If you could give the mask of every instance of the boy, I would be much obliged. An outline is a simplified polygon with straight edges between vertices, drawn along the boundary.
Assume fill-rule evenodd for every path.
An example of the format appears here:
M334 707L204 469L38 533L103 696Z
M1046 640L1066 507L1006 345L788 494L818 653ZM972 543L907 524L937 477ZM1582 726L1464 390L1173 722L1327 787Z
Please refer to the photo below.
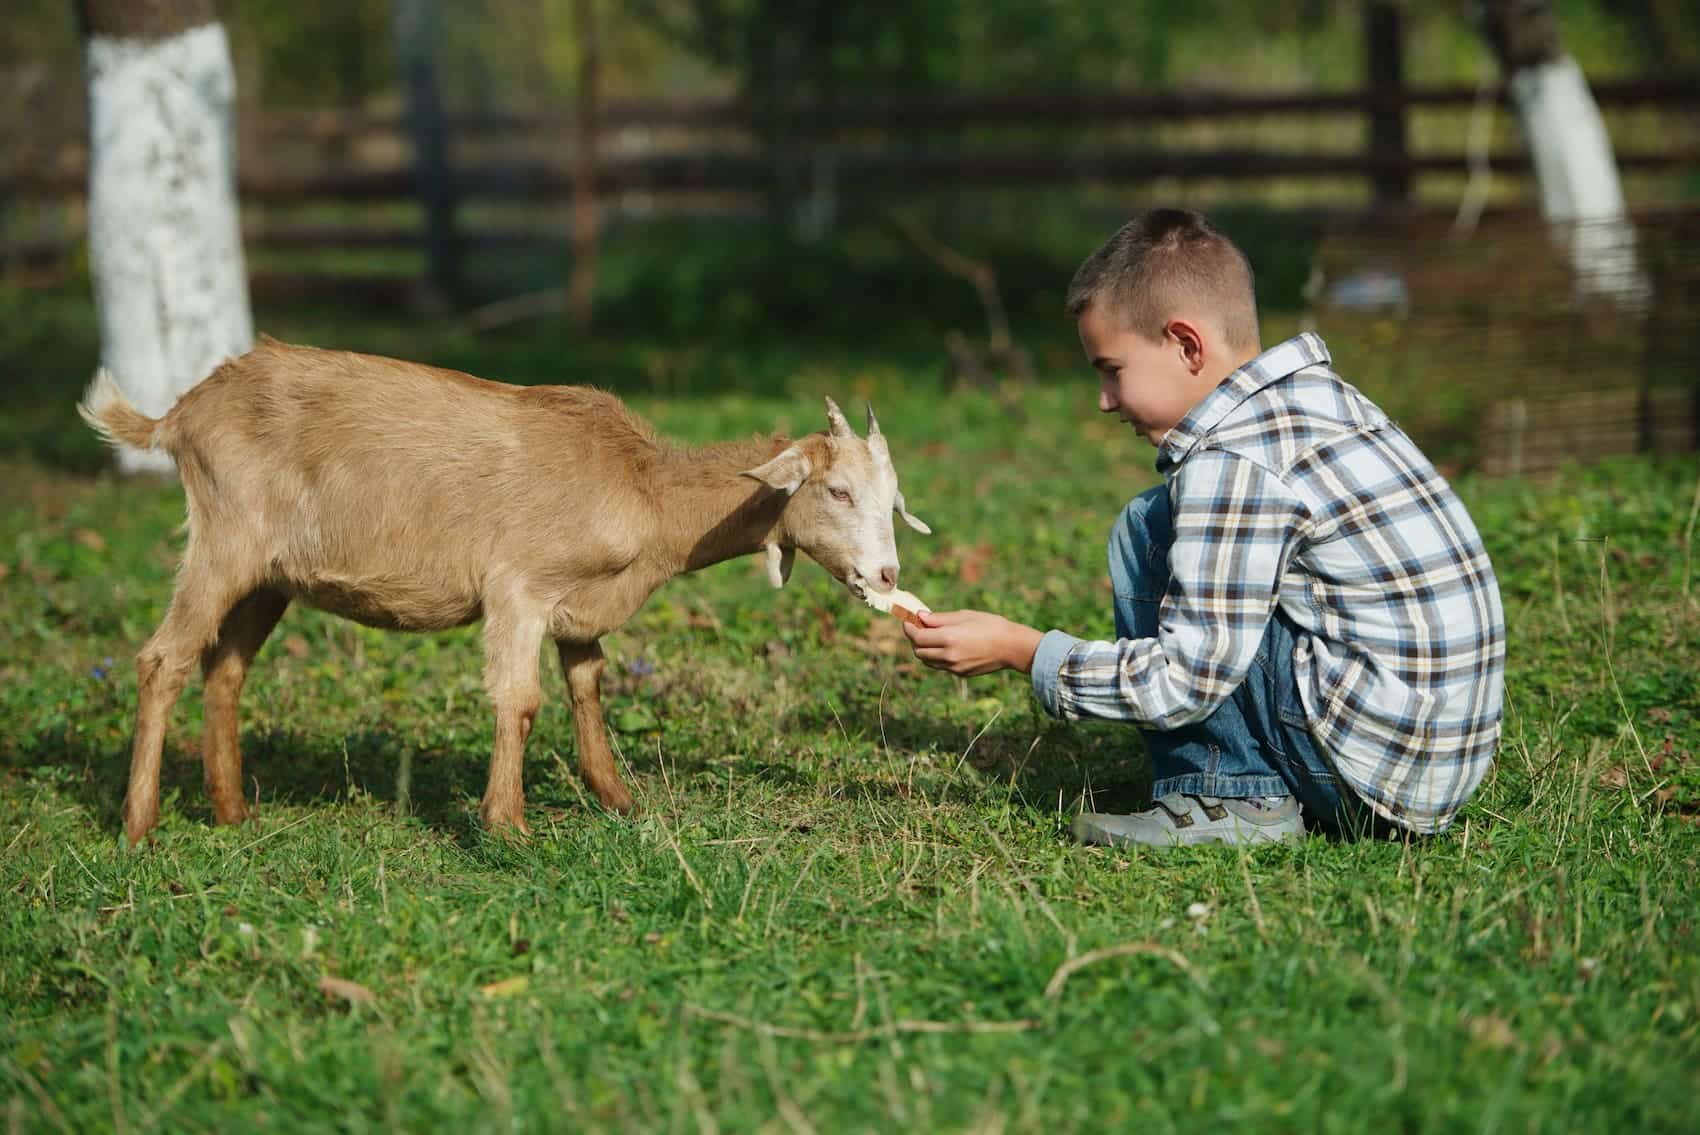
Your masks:
M1076 839L1107 844L1263 843L1298 837L1306 823L1345 835L1431 834L1445 828L1488 771L1497 745L1503 701L1504 627L1497 583L1475 526L1447 483L1397 425L1331 370L1325 344L1309 332L1262 351L1249 261L1227 237L1196 212L1158 208L1135 217L1080 266L1067 297L1087 357L1100 376L1099 410L1115 414L1155 447L1165 485L1137 496L1120 515L1109 542L1117 642L1091 642L976 611L923 613L924 626L905 625L917 656L930 666L966 676L1012 668L1031 673L1035 693L1054 716L1131 721L1143 729L1152 758L1154 808L1134 815L1082 814L1073 824Z

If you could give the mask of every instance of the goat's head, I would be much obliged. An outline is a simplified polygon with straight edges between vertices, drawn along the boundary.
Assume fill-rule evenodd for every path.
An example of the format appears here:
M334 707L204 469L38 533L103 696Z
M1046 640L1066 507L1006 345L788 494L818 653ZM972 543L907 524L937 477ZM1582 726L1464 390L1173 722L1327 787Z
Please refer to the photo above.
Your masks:
M894 509L913 529L926 534L931 529L907 511L887 445L870 405L868 412L868 433L865 440L854 433L836 403L827 398L828 431L798 441L746 474L790 495L781 527L785 541L767 546L769 577L775 587L782 586L789 574L794 548L800 548L860 597L872 590L885 593L895 588L899 569L892 519Z

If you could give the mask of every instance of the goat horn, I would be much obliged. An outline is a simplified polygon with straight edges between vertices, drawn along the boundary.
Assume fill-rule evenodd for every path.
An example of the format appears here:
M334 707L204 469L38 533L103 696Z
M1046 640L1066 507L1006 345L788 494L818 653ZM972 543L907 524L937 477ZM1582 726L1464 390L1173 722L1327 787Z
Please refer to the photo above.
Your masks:
M832 436L841 438L855 436L838 405L829 395L825 400Z
M867 431L870 438L881 433L872 404L868 402L867 407Z

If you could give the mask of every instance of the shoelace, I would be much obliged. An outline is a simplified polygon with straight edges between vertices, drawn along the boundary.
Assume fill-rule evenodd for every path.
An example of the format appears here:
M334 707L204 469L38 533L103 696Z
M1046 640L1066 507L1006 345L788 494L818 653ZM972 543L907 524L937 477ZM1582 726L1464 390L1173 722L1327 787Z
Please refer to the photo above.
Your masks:
M1265 813L1277 810L1287 798L1282 796L1266 796L1237 799L1233 803L1247 805ZM1200 795L1180 794L1180 800L1196 802L1201 808L1209 809L1221 807L1223 802L1221 798ZM1180 811L1166 803L1167 797L1155 802L1173 817L1178 820L1191 815L1192 805L1187 803Z

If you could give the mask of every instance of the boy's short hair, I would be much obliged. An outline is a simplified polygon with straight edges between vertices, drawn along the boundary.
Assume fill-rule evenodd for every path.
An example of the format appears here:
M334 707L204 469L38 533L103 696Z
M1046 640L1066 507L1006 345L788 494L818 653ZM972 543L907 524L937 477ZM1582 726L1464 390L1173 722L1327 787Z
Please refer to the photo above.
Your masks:
M1167 321L1185 304L1197 304L1216 316L1227 342L1236 347L1252 347L1260 342L1252 269L1244 253L1198 211L1162 207L1137 214L1082 263L1071 282L1067 299L1068 314L1076 318L1101 301L1123 325L1154 341L1161 341Z

